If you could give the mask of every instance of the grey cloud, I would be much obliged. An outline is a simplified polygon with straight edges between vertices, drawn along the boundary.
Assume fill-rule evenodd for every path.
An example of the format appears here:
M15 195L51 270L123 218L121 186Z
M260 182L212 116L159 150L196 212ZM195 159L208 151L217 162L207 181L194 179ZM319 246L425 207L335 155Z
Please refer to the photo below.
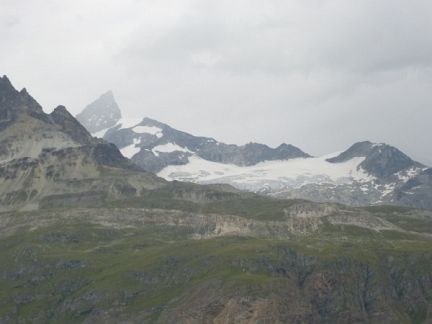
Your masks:
M296 144L315 155L342 149L358 140L386 141L426 160L432 160L431 133L428 121L432 119L432 2L424 0L409 1L401 0L236 0L143 0L78 0L74 1L2 0L0 6L0 74L8 74L18 87L26 87L48 110L59 104L65 104L74 114L108 88L113 90L125 114L135 117L150 116L190 132L214 137L229 142L261 141L274 146L284 142Z
M203 56L203 67L224 68L234 73L262 72L278 73L295 72L310 73L318 69L333 69L351 72L362 72L369 73L415 66L430 66L432 62L432 34L426 31L432 30L430 15L432 3L425 1L410 3L401 0L391 1L381 1L382 6L371 0L358 2L338 0L334 1L290 1L291 5L286 5L282 2L272 0L258 7L263 8L268 7L272 8L270 14L258 14L256 10L243 10L232 14L232 8L227 1L218 2L218 5L206 6L201 3L193 13L185 16L163 33L156 41L148 43L140 43L135 38L125 51L133 51L144 62L150 64L194 64ZM239 1L247 9L250 1ZM212 64L204 64L208 61Z

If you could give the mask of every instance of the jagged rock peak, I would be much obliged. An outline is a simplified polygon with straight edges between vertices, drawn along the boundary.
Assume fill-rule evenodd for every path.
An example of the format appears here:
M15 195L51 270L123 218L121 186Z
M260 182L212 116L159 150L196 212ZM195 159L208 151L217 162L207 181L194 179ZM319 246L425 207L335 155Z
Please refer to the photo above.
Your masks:
M28 112L33 114L42 115L44 114L42 108L36 101L27 91L24 87L19 93L12 84L8 77L5 75L2 77L0 77L0 120L4 121L8 121L14 118L14 117L18 111L23 112Z
M3 77L0 77L0 106L9 105L12 103L15 103L20 94L14 87L9 79L5 74Z
M18 92L13 85L10 80L5 74L3 77L0 77L0 98L2 99L6 96L12 96L16 97L22 95L20 96L27 97L31 97L25 88Z
M110 128L116 125L121 118L122 117L121 112L115 99L112 91L108 91L100 96L99 98L90 104L79 114L76 117L84 126L89 132L94 133L98 132L102 130Z
M4 77L0 77L0 89L4 89L7 88L13 91L16 91L8 77L5 75L2 76Z

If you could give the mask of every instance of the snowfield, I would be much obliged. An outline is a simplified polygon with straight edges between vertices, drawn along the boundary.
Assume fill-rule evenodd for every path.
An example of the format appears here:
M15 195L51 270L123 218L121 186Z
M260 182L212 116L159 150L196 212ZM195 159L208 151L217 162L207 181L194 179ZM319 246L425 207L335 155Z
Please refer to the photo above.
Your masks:
M155 147L152 149L153 153L157 156L159 156L159 153L163 153L180 152L185 152L192 153L189 149L185 148L173 143L166 143L168 144L159 145Z
M272 161L263 162L253 166L243 167L229 164L225 164L209 161L201 158L196 155L189 157L189 163L185 165L167 166L157 175L170 181L175 180L202 183L228 183L242 189L254 190L258 188L267 187L278 190L285 187L298 188L307 184L342 184L356 182L360 183L373 181L375 178L364 171L359 165L364 161L364 157L354 158L343 163L330 163L325 160L338 154L334 154L321 157L313 158L300 158L288 160Z
M159 138L163 137L163 131L161 128L153 126L134 126L136 127L132 128L133 131L138 134L150 134L155 136Z
M97 132L93 133L92 134L93 137L102 138L104 137L107 131L111 129L111 127L107 128L106 128Z

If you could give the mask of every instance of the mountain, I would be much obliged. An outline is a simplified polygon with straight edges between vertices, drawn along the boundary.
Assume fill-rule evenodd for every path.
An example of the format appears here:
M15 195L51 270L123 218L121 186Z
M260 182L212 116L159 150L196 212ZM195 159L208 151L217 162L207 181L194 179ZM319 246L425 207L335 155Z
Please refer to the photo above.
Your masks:
M181 208L195 211L204 210L206 203L224 202L228 200L238 199L246 204L255 196L224 185L211 185L205 186L176 182L168 182L144 170L122 155L116 146L102 139L95 138L62 106L57 107L51 114L46 114L41 107L25 90L17 91L6 76L0 78L0 155L0 212L59 208L96 207L115 204L157 208Z
M107 93L103 94L96 100L87 106L81 113L76 116L77 120L92 133L96 133L107 128L115 126L116 122L121 118L121 112L114 98L112 91L108 91Z
M181 208L194 211L205 210L205 204L228 201L238 199L246 204L256 195L244 193L225 185L213 185L205 186L176 182L168 182L144 170L122 155L116 146L102 139L93 138L87 130L62 106L57 107L51 114L46 114L41 107L25 90L17 91L6 76L0 78L0 152L0 212L59 208L90 207L97 207L114 204L158 208Z
M326 160L332 163L343 163L357 157L364 157L365 159L358 166L369 174L378 178L383 179L394 177L399 172L406 170L415 170L424 168L424 165L414 161L396 148L385 144L377 144L366 141L364 142L356 143L346 151L335 157Z
M0 147L2 147L0 167L0 323L364 323L425 323L431 320L432 298L432 211L388 206L357 208L331 203L317 203L298 199L282 200L240 191L228 185L200 185L175 181L169 182L143 170L123 155L115 145L94 137L61 106L48 115L25 90L16 91L4 76L0 81ZM333 172L347 170L365 161L369 157L341 157L332 162L309 157L253 163L267 154L268 149L260 145L242 149L236 146L216 157L220 162L209 161L192 152L188 159L243 169L258 168L263 163L290 163L311 161L310 168L325 165ZM426 192L431 172L427 168L407 181L400 192L402 199L413 191ZM149 139L163 138L170 129L154 122L131 128ZM279 148L281 158L300 153L289 146ZM361 169L355 175L359 180L371 178ZM111 132L131 134L120 126ZM411 169L402 163L397 174ZM235 160L238 164L224 164L225 159ZM172 141L181 136L173 130ZM185 142L195 138L185 134Z
M6 77L1 77L0 82L0 141L0 211L14 210L18 208L36 209L49 202L58 205L71 205L85 201L94 204L96 197L100 203L103 199L110 199L141 190L164 184L163 180L141 170L122 155L114 145L92 137L88 131L62 106L57 107L51 114L44 113L41 106L24 90L17 91ZM133 177L134 186L129 178Z
M75 119L62 107L58 107L49 115L44 113L41 106L31 97L25 89L19 92L15 90L6 76L0 79L0 161L4 162L23 157L36 157L46 148L55 147L59 148L72 147L94 143L95 141L85 128L75 121ZM66 131L62 130L65 126Z
M137 165L170 181L177 180L205 184L223 183L231 185L239 189L280 198L297 198L323 202L334 202L357 206L388 204L404 205L413 207L432 208L432 202L424 192L405 194L403 188L407 182L419 176L428 168L415 161L396 148L386 144L371 143L367 141L356 143L344 152L332 154L321 157L313 157L293 145L283 144L274 149L262 144L252 143L242 146L224 144L212 138L194 136L177 130L167 125L148 118L141 120L125 120L118 118L115 126L101 131L104 139L114 144Z

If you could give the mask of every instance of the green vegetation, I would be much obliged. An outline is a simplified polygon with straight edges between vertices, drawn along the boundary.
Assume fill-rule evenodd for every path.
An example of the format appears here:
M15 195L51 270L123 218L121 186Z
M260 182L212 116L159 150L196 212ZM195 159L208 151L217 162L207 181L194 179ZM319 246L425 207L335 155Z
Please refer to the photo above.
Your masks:
M322 231L288 240L261 239L242 237L225 237L203 240L192 240L193 229L183 226L160 225L122 228L72 220L47 226L21 228L0 238L0 322L34 322L70 323L94 320L114 319L120 321L128 319L134 322L169 322L175 318L181 321L195 317L196 322L227 312L248 312L259 303L273 309L273 320L292 320L293 309L288 313L286 303L296 308L294 313L302 320L342 321L369 319L373 322L377 313L383 312L389 321L422 323L428 316L432 301L432 240L415 236L400 236L387 232L380 233L348 226L340 227L327 225Z
M199 193L189 192L191 191L179 192L168 187L160 189L145 192L140 196L116 201L108 202L107 206L113 208L155 208L177 210L198 213L215 213L227 215L235 215L260 220L282 220L284 217L284 209L288 208L302 200L281 200L258 196L251 194L228 193L223 191L213 190L203 191Z

